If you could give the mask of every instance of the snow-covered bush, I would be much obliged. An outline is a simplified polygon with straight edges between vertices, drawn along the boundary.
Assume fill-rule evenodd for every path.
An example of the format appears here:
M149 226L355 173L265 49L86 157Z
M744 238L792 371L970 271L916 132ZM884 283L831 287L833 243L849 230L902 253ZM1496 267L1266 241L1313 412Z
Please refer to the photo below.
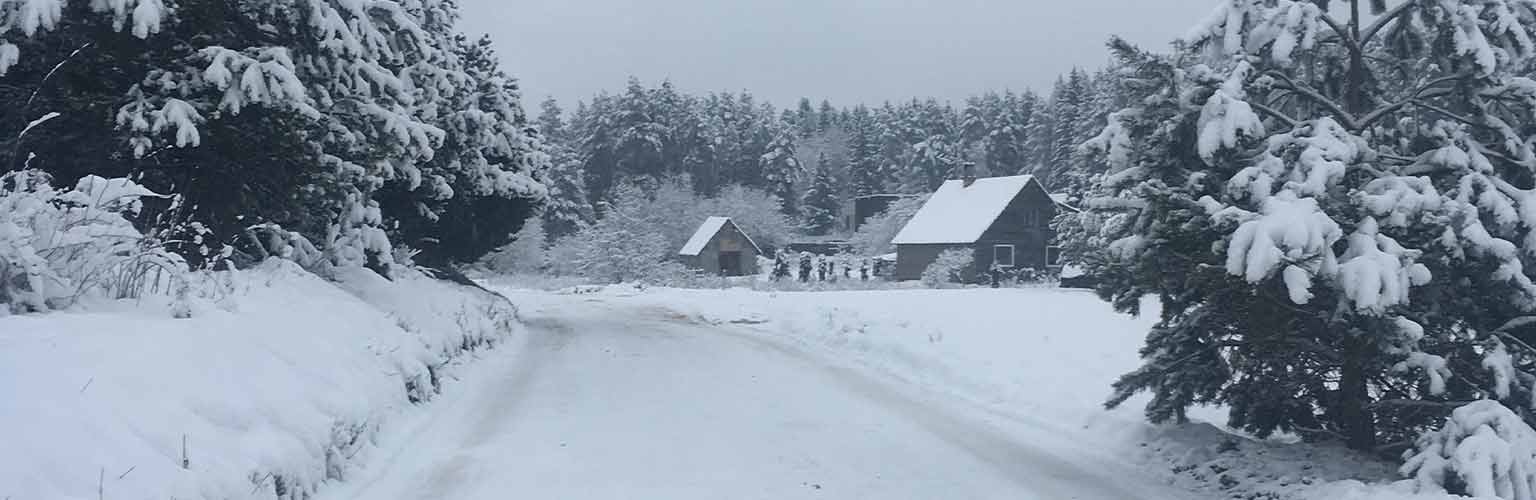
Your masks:
M921 275L921 282L926 286L932 288L938 288L963 281L974 263L974 249L966 248L946 249L939 254L935 261L928 265Z
M661 235L646 229L643 224L633 224L614 213L607 217L555 243L549 251L551 272L559 275L584 277L602 283L644 282L656 284L684 279L691 272L680 263L662 256L677 251Z
M1455 409L1440 429L1426 433L1417 440L1414 448L1405 454L1407 460L1401 469L1403 474L1412 477L1419 492L1448 493L1484 498L1498 498L1506 500L1536 500L1536 432L1513 411L1496 401L1479 400Z
M927 200L928 195L904 197L892 202L887 209L878 214L867 219L851 237L850 242L855 252L860 255L878 255L896 251L892 242L900 231L911 219Z
M246 228L241 240L242 246L259 262L271 257L281 258L295 262L308 271L323 275L329 275L329 262L318 248L300 233L287 230L277 224L267 223Z
M130 298L150 289L185 296L187 266L184 260L144 237L125 217L141 209L140 198L161 196L129 180L85 176L70 191L53 189L48 175L36 170L24 170L0 176L0 301L11 311L43 311L64 307L88 293L113 298Z
M780 208L782 201L773 195L764 191L738 185L730 185L722 188L712 197L698 200L695 211L688 215L689 234L708 216L727 216L767 252L771 248L784 248L796 234L795 227L791 220L784 216ZM678 242L679 247L686 240L686 234L683 240Z

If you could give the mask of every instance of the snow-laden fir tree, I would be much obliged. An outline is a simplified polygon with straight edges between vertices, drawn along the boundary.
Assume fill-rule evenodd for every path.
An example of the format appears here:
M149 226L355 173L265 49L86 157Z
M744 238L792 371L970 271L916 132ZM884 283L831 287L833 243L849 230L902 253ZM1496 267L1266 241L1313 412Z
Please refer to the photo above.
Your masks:
M883 193L887 179L882 170L883 165L877 136L874 129L873 116L867 107L860 105L853 110L848 121L845 125L848 129L848 167L853 196L862 196Z
M807 234L818 236L828 234L836 225L838 209L838 199L836 195L836 188L831 174L832 166L826 155L822 154L818 159L815 171L800 204L802 227Z
M795 155L795 147L793 135L788 128L776 127L780 130L770 130L774 137L759 158L759 167L763 181L763 186L772 194L786 201L782 209L785 214L795 214L798 208L795 203L791 203L794 199L794 187L803 176L805 170Z
M581 163L567 147L557 145L551 153L551 169L547 175L549 194L543 209L543 223L547 234L552 238L559 238L577 231L591 223L594 218L592 206L589 202Z
M572 132L565 123L562 110L553 98L543 101L537 121L541 135L550 158L549 169L545 176L549 193L542 211L542 221L543 229L550 239L557 239L577 231L593 221L594 216L587 192L581 160L571 141Z
M1148 293L1162 301L1162 314L1146 340L1143 366L1116 382L1112 406L1141 391L1152 393L1146 414L1154 420L1178 419L1193 404L1227 404L1233 425L1262 435L1282 429L1311 437L1338 436L1356 449L1409 440L1447 414L1457 400L1497 398L1530 419L1534 382L1527 316L1536 308L1536 288L1525 265L1536 252L1536 159L1527 130L1536 111L1536 82L1521 76L1530 68L1536 12L1530 2L1503 0L1308 1L1229 0L1194 28L1172 56L1151 55L1116 42L1136 104L1113 114L1094 144L1110 161L1110 170L1084 215L1063 225L1075 257L1102 279L1099 293L1132 313Z

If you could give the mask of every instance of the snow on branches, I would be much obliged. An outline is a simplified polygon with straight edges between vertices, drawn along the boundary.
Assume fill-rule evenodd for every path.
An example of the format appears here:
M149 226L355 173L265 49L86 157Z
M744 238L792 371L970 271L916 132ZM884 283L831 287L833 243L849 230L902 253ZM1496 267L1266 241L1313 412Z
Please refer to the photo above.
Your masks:
M102 294L112 298L135 297L146 288L185 284L186 263L181 257L155 246L146 245L144 236L124 217L139 212L142 198L161 196L125 178L106 179L92 174L81 178L73 189L59 190L52 187L48 175L31 169L0 175L0 304L15 310L43 311L64 306L85 295Z
M1536 257L1536 149L1528 130L1536 113L1536 84L1524 76L1536 51L1536 2L1525 0L1384 0L1372 17L1345 20L1307 0L1225 0L1166 57L1119 52L1148 86L1123 100L1131 106L1115 114L1091 147L1105 152L1112 165L1079 219L1086 242L1068 242L1106 283L1100 291L1121 306L1150 293L1165 297L1165 336L1149 337L1147 367L1123 380L1122 391L1146 390L1165 401L1192 401L1191 392L1238 382L1223 365L1166 367L1188 360L1160 355L1195 345L1229 346L1215 361L1245 354L1261 365L1278 349L1263 336L1277 322L1286 338L1318 343L1285 350L1282 356L1312 357L1341 376L1341 388L1316 391L1314 406L1356 405L1300 414L1296 424L1314 428L1313 417L1339 427L1355 447L1366 448L1377 438L1401 439L1439 414L1369 406L1378 399L1474 399L1488 397L1529 406L1536 377L1528 368L1536 350L1495 326L1536 310L1536 287L1526 261ZM1285 428L1285 419L1234 406L1234 412L1261 420L1253 430ZM1214 304L1267 319L1201 313ZM1208 397L1247 404L1266 396L1246 393ZM1378 414L1388 417L1384 426L1366 425ZM1329 371L1304 374L1309 381Z
M1190 30L1183 40L1192 45L1208 45L1213 53L1231 56L1243 53L1258 54L1268 48L1267 55L1278 64L1288 67L1292 62L1292 54L1296 49L1309 50L1315 45L1321 25L1321 11L1314 2L1284 0L1277 2L1261 0L1225 0L1205 20Z
M65 0L0 0L0 33L19 32L28 38L40 32L54 29L63 18ZM112 16L114 28L120 31L131 26L127 23L132 22L131 31L137 37L144 38L161 31L163 21L167 14L167 9L161 0L90 0L92 11ZM0 42L0 76L4 74L19 58L18 46L8 42Z
M1480 400L1455 409L1440 429L1426 433L1417 440L1415 448L1405 454L1406 462L1401 468L1403 474L1412 477L1418 492L1463 494L1479 498L1498 498L1508 500L1536 500L1536 432L1515 413L1496 401Z

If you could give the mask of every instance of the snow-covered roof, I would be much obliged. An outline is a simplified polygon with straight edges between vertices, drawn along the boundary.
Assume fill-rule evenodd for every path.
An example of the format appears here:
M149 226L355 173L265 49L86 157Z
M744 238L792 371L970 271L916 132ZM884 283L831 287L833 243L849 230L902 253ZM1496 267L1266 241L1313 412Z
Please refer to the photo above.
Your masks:
M1051 193L1050 198L1059 206L1075 212L1080 212L1082 211L1069 203L1070 197L1070 193Z
M944 182L892 241L896 244L973 243L978 240L1017 195L1035 179L1030 175L1019 175L1002 177L978 178L967 187L962 180L951 180Z
M680 250L679 255L690 256L696 256L700 254L714 236L727 224L737 227L729 217L712 216L706 219ZM738 232L761 254L761 250L745 231L740 230L738 226Z

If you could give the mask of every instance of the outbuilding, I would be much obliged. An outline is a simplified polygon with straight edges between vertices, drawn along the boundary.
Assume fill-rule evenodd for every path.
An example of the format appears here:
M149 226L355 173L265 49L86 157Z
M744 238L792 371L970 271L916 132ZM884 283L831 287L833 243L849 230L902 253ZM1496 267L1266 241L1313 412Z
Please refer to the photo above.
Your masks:
M707 218L699 227L679 252L680 259L687 266L713 275L734 276L757 274L757 260L762 251L752 239L729 218L716 216Z

